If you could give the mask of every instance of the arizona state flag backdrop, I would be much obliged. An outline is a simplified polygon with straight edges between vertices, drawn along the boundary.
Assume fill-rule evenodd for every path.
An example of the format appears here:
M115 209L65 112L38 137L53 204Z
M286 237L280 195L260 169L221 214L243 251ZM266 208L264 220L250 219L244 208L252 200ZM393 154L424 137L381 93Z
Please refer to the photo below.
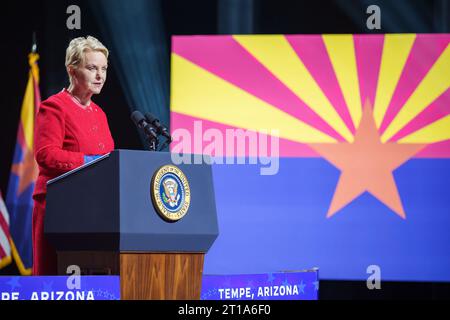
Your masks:
M35 115L40 102L40 94L38 86L39 82L39 71L37 63L39 56L37 53L29 53L29 62L30 68L28 81L22 106L13 161L11 171L7 193L6 203L10 217L10 232L12 240L11 245L12 253L19 270L22 275L31 275L32 265L32 212L33 204L32 195L37 177L38 173L38 167L34 157L34 144L33 140L34 134L34 125Z
M259 273L319 267L321 279L367 279L368 266L375 265L381 269L381 280L436 281L450 281L450 51L448 34L389 34L385 35L287 35L189 36L174 37L172 44L171 113L171 132L184 129L192 133L191 145L200 144L196 150L208 154L211 137L207 138L202 134L210 129L224 133L231 129L241 129L267 133L274 132L279 139L279 166L277 174L262 176L257 165L215 164L213 168L220 234L205 260L205 274L228 274ZM234 157L234 148L224 148L212 155ZM246 148L246 158L258 157L258 149ZM199 122L202 132L194 134ZM178 149L176 140L173 149Z

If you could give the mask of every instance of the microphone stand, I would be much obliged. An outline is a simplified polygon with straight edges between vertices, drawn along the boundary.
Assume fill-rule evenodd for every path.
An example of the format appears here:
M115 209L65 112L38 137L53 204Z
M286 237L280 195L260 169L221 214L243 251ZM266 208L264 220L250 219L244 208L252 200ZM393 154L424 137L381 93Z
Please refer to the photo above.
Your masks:
M147 136L147 140L149 144L149 150L152 151L157 151L157 150L159 143L159 139L157 137Z

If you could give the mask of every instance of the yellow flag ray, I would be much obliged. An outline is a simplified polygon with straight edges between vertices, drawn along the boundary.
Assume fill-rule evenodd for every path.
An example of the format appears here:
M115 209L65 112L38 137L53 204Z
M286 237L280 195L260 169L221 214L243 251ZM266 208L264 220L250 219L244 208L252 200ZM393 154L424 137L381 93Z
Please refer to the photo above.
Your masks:
M450 45L447 45L447 47L412 94L405 104L384 132L381 138L382 142L386 142L429 105L450 87Z
M389 34L384 37L383 50L379 74L374 107L374 117L377 128L380 127L389 105L398 82L402 73L405 64L409 55L416 36L415 34L407 35L393 34Z
M34 125L35 113L35 103L34 80L38 85L39 81L39 70L36 62L39 58L39 55L36 53L29 53L29 59L30 71L21 110L21 118L22 126L24 134L24 139L28 150L32 150L33 148Z
M450 139L450 115L448 115L434 122L429 125L406 136L397 141L400 143L423 143L429 144L444 141Z
M33 142L34 117L34 85L32 76L31 72L30 72L24 97L21 110L21 118L22 126L24 134L24 139L28 150L32 150Z
M353 37L352 35L322 35L323 39L334 70L354 125L358 127L361 118L362 112L357 68Z
M269 35L247 36L233 36L235 40L239 43L269 70L273 74L313 110L318 115L328 124L340 134L348 141L353 141L353 135L323 92L301 60L297 55L284 36L280 35Z
M279 130L279 137L302 143L322 142L327 143L337 142L335 139L292 116L265 102L181 57L173 52L172 60L171 103L171 111L187 115L255 131L263 130Z

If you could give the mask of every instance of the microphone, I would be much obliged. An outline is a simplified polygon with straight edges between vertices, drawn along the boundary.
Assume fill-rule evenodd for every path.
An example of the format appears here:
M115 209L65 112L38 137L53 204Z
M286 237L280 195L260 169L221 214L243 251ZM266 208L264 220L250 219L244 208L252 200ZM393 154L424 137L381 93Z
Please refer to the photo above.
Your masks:
M145 114L145 116L146 120L154 127L157 133L157 134L161 135L165 137L171 142L172 140L172 138L167 128L163 125L160 122L157 118L150 113L149 112Z
M157 138L157 134L151 124L148 123L145 118L140 111L136 110L131 115L131 119L138 128L142 129L147 136L148 137L152 139L156 139Z

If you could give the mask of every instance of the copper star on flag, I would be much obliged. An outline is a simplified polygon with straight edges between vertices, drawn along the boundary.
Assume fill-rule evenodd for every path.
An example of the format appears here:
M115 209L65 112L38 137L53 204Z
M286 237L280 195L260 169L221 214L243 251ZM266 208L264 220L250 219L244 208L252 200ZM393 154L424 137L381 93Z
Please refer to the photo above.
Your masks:
M309 145L328 161L341 170L341 174L326 217L331 217L362 194L367 191L391 209L404 220L406 217L395 181L393 171L413 156L425 146L424 144L381 143L380 136L375 124L371 108L366 106L363 113L362 118L352 143L345 142L332 144L311 144Z
M18 164L13 164L11 171L19 177L20 177L19 185L17 191L17 195L20 195L25 190L33 183L36 181L38 174L38 167L33 154L33 151L26 150L24 153L24 160Z

